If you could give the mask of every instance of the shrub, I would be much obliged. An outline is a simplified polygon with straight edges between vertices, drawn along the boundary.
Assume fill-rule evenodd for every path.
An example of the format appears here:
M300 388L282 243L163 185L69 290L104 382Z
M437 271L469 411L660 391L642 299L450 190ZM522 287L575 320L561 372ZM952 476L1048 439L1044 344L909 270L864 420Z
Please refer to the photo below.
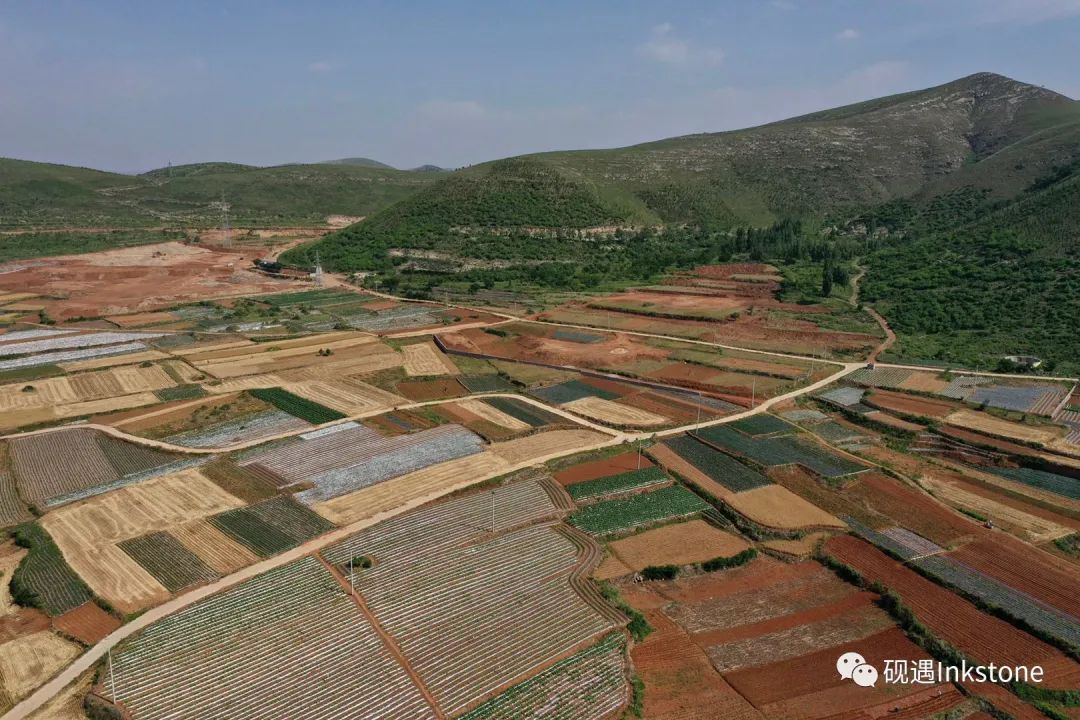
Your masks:
M731 557L718 557L702 563L701 568L706 572L712 572L723 569L741 566L753 560L757 555L757 550L754 548L749 548Z
M642 576L647 580L672 580L676 578L681 570L678 565L670 565L650 566L645 567L642 571Z

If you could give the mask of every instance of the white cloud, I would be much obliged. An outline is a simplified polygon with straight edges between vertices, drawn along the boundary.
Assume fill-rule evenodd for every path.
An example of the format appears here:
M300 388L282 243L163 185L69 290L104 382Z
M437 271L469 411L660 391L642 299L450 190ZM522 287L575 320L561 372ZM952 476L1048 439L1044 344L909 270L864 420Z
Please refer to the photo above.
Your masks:
M659 63L674 66L717 66L724 60L724 53L720 48L708 47L697 47L677 34L672 23L663 23L653 27L649 39L638 47L638 52L644 57Z
M314 61L307 66L309 71L319 73L324 73L329 72L334 69L333 63L326 61Z
M836 39L844 41L850 41L858 39L861 34L857 29L851 28L847 28L842 30L835 35Z

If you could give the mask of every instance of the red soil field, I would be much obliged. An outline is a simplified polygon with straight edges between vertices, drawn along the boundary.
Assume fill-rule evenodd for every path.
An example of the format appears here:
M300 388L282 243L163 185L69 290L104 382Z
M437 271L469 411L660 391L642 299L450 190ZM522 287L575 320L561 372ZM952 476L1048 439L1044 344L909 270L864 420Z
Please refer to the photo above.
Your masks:
M666 600L687 604L725 597L749 590L755 590L789 580L809 577L821 573L821 566L814 562L786 563L765 555L759 555L755 560L746 565L719 573L679 578L675 581L653 584Z
M636 594L625 593L624 598L635 608L641 610L654 630L644 641L635 644L631 651L631 659L645 686L643 715L652 720L712 720L716 718L735 720L764 720L763 716L735 691L714 669L708 657L681 628L656 609L648 609L656 604Z
M1042 665L1045 670L1044 687L1069 689L1080 686L1080 666L1056 649L1006 622L982 612L972 604L902 565L867 543L851 536L835 536L825 543L825 552L837 560L852 567L869 582L878 582L895 593L935 635L981 662L1014 665Z
M857 481L844 491L847 496L860 498L872 509L893 519L897 524L902 525L942 545L947 545L965 537L977 534L980 530L977 525L919 490L905 485L899 481L879 473L870 472L861 474Z
M1046 716L1032 706L1025 703L1009 691L998 685L991 683L963 683L962 687L972 695L986 700L1000 710L1004 711L1017 720L1046 720ZM971 716L966 720L972 720L976 716Z
M805 625L839 615L853 615L859 610L872 606L879 596L869 592L853 592L845 597L797 612L754 623L698 633L694 634L694 641L703 646L709 646L757 637L779 631Z
M49 617L39 610L31 608L18 608L11 612L0 616L0 644L30 634L49 629L50 625Z
M582 380L585 384L598 389L616 394L620 396L625 396L636 392L637 388L632 385L602 378L590 377L582 377Z
M700 414L695 406L674 401L670 401L648 392L640 392L624 397L619 401L624 404L661 415L680 423L692 420L696 420L699 416L703 420L709 419L716 416L716 411L710 408L701 407Z
M33 301L44 305L50 316L61 320L78 316L100 316L168 307L178 303L222 296L233 296L285 291L310 286L303 282L268 278L251 270L252 262L263 251L221 250L169 242L164 244L133 247L88 254L37 259L28 263L14 262L6 266L20 269L0 274L0 291L24 291L28 288L54 299Z
M1009 536L993 533L950 553L949 556L986 574L1049 605L1074 616L1080 617L1080 584L1076 569L1064 561L1039 551Z
M53 619L53 627L64 634L74 638L87 645L95 644L121 625L120 621L106 612L93 602L88 602Z
M396 389L398 393L413 401L423 401L466 396L468 392L456 379L447 378L438 380L422 381L404 381L397 384Z
M864 688L840 677L836 669L836 660L841 654L851 651L858 652L873 666L883 668L885 659L919 660L931 657L920 648L912 643L899 628L891 628L861 640L827 648L817 652L767 665L727 673L724 678L756 707L762 709L772 704L800 698L813 694L815 698L805 717L825 717L832 714L870 706L925 689L923 686L888 686L880 680L875 688ZM828 694L827 701L819 692L833 688L837 690Z
M864 398L864 402L872 406L909 415L937 418L943 418L960 407L959 404L944 400L935 400L884 390L874 390Z
M650 467L655 465L643 452L639 458L637 451L629 451L618 455L582 463L571 466L554 474L554 478L561 484L565 486L603 477Z

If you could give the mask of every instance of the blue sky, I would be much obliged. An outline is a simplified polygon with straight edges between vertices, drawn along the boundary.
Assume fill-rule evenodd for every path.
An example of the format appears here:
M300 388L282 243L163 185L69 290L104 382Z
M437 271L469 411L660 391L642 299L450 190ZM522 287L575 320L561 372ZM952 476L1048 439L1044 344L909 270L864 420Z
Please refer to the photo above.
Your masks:
M612 147L688 133L734 129L885 94L926 87L987 69L1080 98L1080 0L741 0L702 2L566 2L274 1L166 2L106 0L20 2L0 0L0 155L137 173L163 164L223 160L263 165L365 155L403 168L428 163L452 167L525 152L586 147Z

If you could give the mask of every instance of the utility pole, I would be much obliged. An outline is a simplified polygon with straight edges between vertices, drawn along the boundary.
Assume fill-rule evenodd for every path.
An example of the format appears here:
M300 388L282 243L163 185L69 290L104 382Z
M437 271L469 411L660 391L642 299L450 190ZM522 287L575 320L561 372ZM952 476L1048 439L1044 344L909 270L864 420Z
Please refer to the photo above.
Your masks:
M353 558L350 554L349 563L349 579L351 592L355 595L354 575L353 568Z
M113 703L115 704L119 701L116 695L115 680L111 648L108 651L108 662L110 682L110 693Z
M323 270L321 266L321 262L319 256L319 251L316 249L316 261L314 275L314 282L317 287L322 287L324 281Z

